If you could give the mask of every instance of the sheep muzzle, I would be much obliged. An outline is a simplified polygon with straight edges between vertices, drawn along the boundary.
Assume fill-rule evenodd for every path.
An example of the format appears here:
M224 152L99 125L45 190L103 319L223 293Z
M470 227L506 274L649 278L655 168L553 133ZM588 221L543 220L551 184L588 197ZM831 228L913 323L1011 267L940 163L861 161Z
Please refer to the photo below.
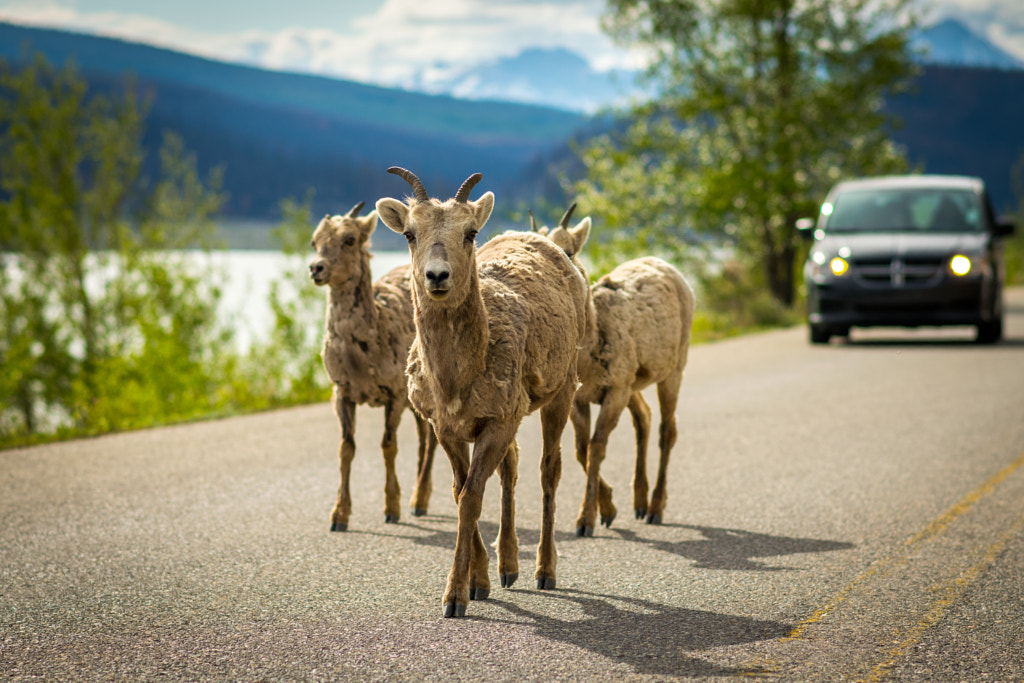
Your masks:
M310 276L314 283L319 286L324 284L327 282L326 275L326 267L324 261L320 259L318 259L309 264Z

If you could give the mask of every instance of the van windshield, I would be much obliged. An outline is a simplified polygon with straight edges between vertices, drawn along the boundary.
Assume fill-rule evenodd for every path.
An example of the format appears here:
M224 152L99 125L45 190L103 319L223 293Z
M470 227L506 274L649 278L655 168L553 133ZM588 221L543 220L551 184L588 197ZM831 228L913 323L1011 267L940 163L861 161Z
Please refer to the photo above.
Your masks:
M895 189L850 190L840 193L822 206L822 213L826 215L825 230L829 232L878 231L969 232L982 230L984 224L980 197L970 190L946 188L899 188Z

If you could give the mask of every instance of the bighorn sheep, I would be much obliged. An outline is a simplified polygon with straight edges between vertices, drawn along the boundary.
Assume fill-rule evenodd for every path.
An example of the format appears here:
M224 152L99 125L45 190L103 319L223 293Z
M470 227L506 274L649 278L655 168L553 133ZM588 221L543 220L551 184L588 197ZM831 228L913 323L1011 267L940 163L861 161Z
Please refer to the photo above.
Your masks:
M443 202L429 197L420 180L408 170L393 167L388 170L408 181L416 195L405 202L390 198L379 199L375 207L385 225L408 238L412 264L412 287L416 336L408 356L409 394L416 411L430 419L439 441L449 457L454 472L453 491L458 507L458 528L455 553L442 603L444 617L464 616L469 599L484 599L489 595L488 556L477 526L487 479L498 469L502 487L501 514L497 547L500 584L509 588L518 577L518 541L515 531L514 493L519 455L515 435L523 417L540 408L542 429L541 483L543 492L543 517L535 577L538 589L554 589L556 559L553 535L556 490L561 470L560 437L566 425L577 383L577 353L584 326L585 280L564 253L546 238L528 233L502 234L477 249L474 238L487 221L495 204L493 192L470 202L469 194L482 175L474 174L465 181L454 198ZM471 458L468 443L475 442Z
M577 458L587 473L587 488L577 521L577 536L592 536L596 525L596 507L600 507L602 524L610 526L616 514L611 488L600 476L600 465L605 457L608 439L624 408L629 407L636 435L636 458L633 485L635 516L653 524L661 522L667 499L667 466L677 435L675 412L688 352L695 305L694 292L680 272L662 259L645 257L625 262L591 286L592 311L579 368L581 386L575 396L572 414ZM586 217L574 228L569 228L569 219L576 205L571 206L555 229L537 228L531 213L531 229L546 235L566 252L586 278L586 271L577 257L589 235L592 221ZM640 391L656 383L661 416L659 440L660 460L656 484L649 503L646 455L652 413ZM590 403L601 405L592 437L590 433Z
M383 406L385 426L381 444L386 472L384 522L398 522L401 513L400 488L394 467L398 448L396 434L403 412L409 404L405 367L408 351L415 334L408 265L399 266L371 285L369 238L376 226L378 218L376 211L363 218L357 217L364 204L360 202L347 215L325 216L314 231L312 241L316 256L308 267L315 285L328 287L325 337L322 355L324 368L333 385L333 405L342 430L339 454L341 479L336 503L332 513L331 531L346 531L351 511L349 480L351 463L355 452L355 405ZM426 420L416 414L417 432L419 437L417 486L411 500L413 515L425 515L430 495L432 463L437 442Z

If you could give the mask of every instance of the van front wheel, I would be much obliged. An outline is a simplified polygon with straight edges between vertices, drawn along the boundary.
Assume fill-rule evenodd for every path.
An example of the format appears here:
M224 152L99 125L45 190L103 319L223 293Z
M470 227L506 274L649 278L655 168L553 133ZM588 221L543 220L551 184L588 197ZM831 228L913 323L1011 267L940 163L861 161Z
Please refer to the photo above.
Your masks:
M809 339L812 344L828 344L832 335L830 329L826 326L818 324L810 324L809 329Z

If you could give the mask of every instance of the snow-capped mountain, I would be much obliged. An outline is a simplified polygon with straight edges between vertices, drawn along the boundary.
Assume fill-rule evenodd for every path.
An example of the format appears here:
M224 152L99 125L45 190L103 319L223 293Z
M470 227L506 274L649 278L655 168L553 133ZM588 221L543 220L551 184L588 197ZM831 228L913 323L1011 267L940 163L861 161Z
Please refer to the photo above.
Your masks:
M947 19L924 30L915 44L926 51L922 58L923 62L936 64L1014 69L1024 68L1024 62L1002 50L984 38L970 30L966 25L955 19Z
M559 109L591 113L604 106L622 102L639 91L635 83L636 73L626 71L596 72L583 57L567 49L561 48L546 49L536 48L526 50L515 56L461 70L439 68L420 73L407 87L433 93L441 93L464 99L511 101L550 106Z

